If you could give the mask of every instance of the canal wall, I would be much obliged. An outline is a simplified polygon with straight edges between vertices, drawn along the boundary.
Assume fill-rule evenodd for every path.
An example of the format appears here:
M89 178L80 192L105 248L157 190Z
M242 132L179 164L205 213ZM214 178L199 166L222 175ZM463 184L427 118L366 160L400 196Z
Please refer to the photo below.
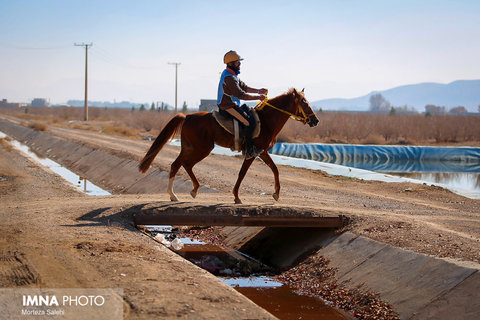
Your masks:
M379 293L384 300L392 304L402 319L480 319L480 280L479 265L472 263L468 266L464 266L433 257L398 248L350 233L343 233L316 253L331 260L331 266L338 269L337 276L339 281L351 287L362 287Z
M169 177L168 173L155 168L151 167L147 174L141 174L138 170L138 161L124 158L99 150L38 131L5 121L0 120L0 130L16 140L26 145L40 156L47 157L101 187L115 194L143 194L166 193ZM176 175L175 182L175 192L186 193L192 189L192 183ZM198 191L206 193L219 192L202 185Z
M390 303L403 319L421 320L428 319L480 319L480 265L472 262L461 263L429 256L398 248L347 232L337 236L330 230L310 228L276 228L252 229L228 227L223 229L222 233L227 235L226 242L242 252L270 265L285 269L299 262L305 255L313 252L330 260L329 267L336 268L337 281L349 288L360 288L365 291L379 293L382 299Z

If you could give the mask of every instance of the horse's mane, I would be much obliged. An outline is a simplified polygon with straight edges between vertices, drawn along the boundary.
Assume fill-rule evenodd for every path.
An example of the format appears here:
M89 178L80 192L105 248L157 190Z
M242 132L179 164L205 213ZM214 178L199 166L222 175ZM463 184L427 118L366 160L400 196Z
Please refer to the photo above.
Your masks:
M288 96L290 96L294 94L293 91L296 89L294 88L289 88L287 91L280 95L270 99L268 100L274 103L278 101L280 101L284 99L288 98ZM298 93L298 90L297 91Z

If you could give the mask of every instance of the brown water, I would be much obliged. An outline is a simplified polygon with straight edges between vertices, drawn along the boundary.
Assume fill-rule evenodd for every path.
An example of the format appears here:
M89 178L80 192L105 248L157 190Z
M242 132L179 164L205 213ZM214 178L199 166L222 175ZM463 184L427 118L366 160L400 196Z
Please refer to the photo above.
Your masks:
M217 276L226 283L231 285L239 292L261 307L265 309L280 319L285 320L296 319L321 319L330 320L353 319L353 317L326 305L319 299L311 297L298 295L288 286L277 283L260 274L262 272L271 272L272 270L265 266L255 261L251 261L234 251L213 245L197 244L186 244L184 248L176 252L187 259Z
M316 298L298 295L294 293L290 287L284 286L273 288L238 287L234 288L264 309L280 319L284 320L313 319L331 320L348 319L353 319L353 317L344 314L337 310L326 305L320 300Z

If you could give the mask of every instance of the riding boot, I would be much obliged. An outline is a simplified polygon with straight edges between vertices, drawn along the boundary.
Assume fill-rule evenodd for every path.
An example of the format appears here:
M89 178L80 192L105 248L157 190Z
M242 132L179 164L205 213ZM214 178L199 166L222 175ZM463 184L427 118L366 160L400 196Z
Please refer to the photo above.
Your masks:
M253 158L255 158L265 151L263 149L259 150L257 150L254 144L252 136L253 132L253 129L249 126L244 128L245 144L246 153L245 151L245 157L247 160Z

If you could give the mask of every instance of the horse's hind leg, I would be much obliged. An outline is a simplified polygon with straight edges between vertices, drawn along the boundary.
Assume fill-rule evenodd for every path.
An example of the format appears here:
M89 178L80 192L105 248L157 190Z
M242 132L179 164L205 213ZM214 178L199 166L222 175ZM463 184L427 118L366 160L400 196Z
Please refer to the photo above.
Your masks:
M213 145L207 149L203 150L197 154L194 155L192 152L189 157L185 157L185 162L184 160L183 166L186 171L190 177L192 182L193 188L190 193L193 198L195 198L198 192L198 191L200 185L194 173L193 172L193 166L202 160L209 155L210 151L213 149ZM198 148L197 151L198 153Z
M181 151L179 155L176 159L171 165L171 167L169 177L169 181L167 189L167 193L170 195L170 200L173 201L178 201L178 198L173 191L173 185L175 177L179 169L182 165L184 160L183 151Z
M193 166L189 165L188 166L184 164L184 167L186 171L190 177L192 182L193 188L190 193L193 198L196 198L197 192L198 194L198 189L200 185L192 169Z

